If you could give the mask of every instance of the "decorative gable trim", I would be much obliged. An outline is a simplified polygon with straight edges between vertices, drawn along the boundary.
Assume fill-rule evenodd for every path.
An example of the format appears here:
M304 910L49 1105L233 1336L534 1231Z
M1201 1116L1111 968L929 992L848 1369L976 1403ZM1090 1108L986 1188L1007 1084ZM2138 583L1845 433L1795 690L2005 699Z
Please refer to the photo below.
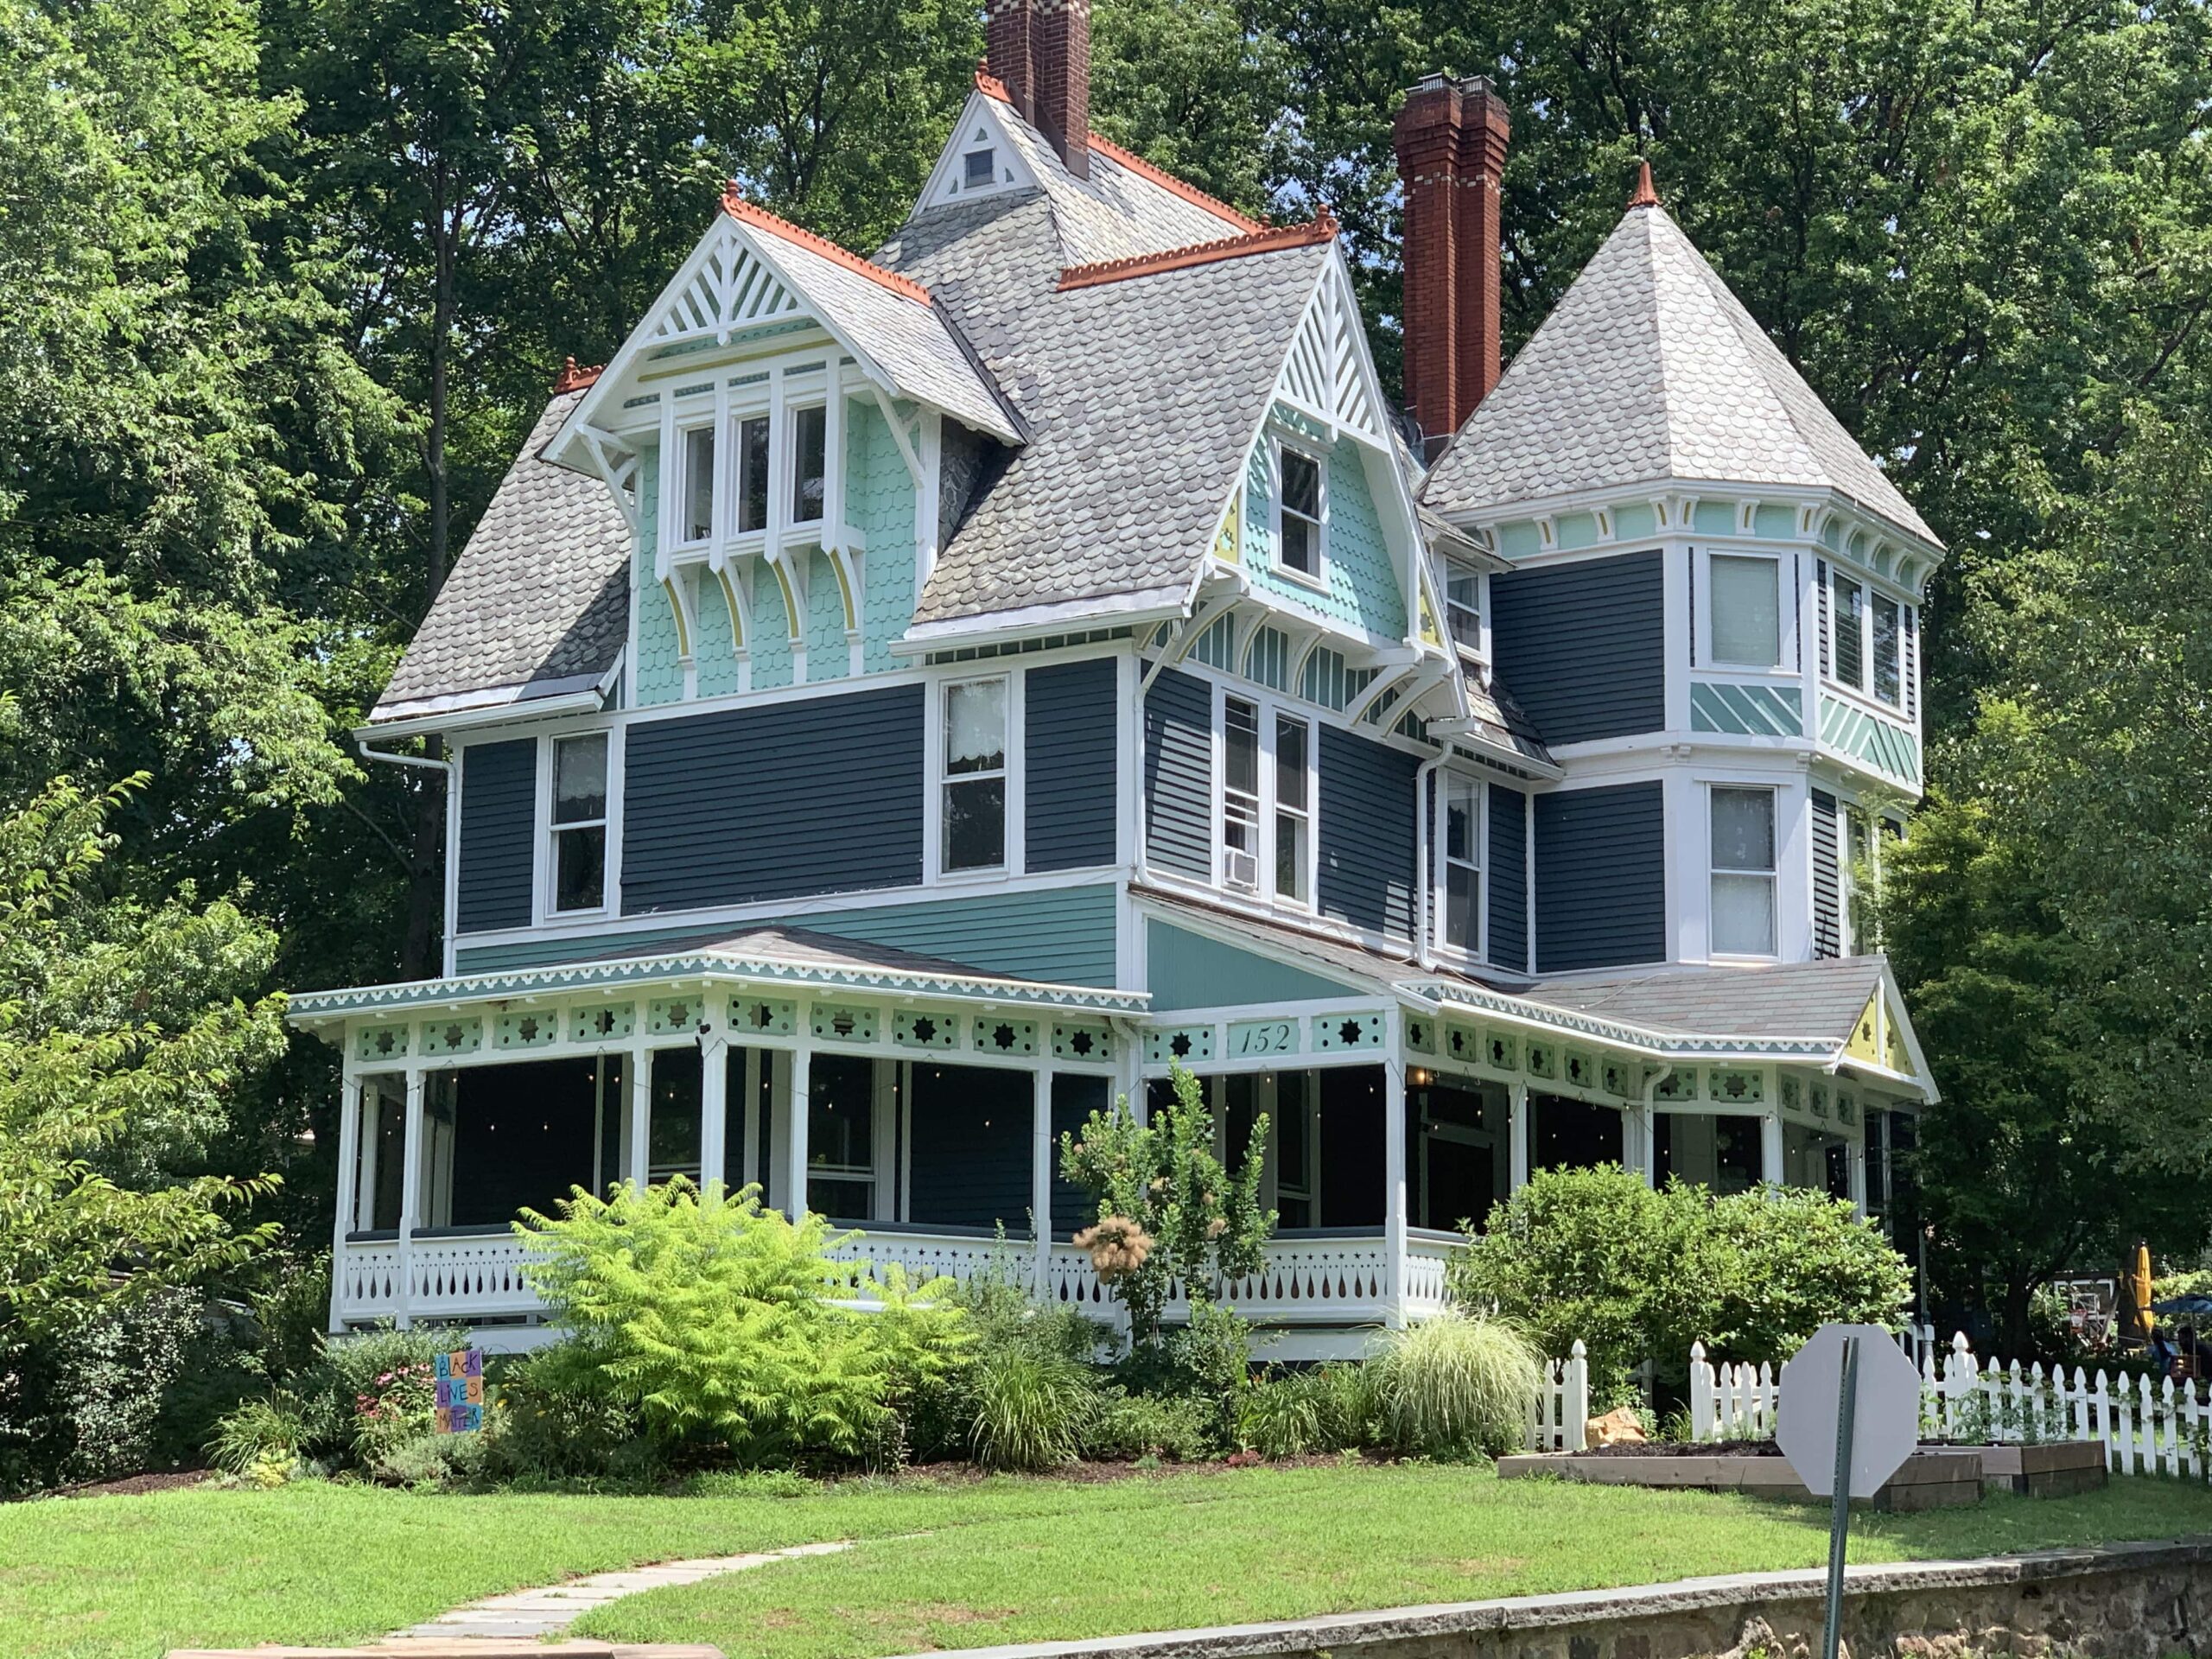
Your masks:
M1194 267L1244 256L1334 242L1339 226L1325 204L1309 224L1274 227L1166 251L1063 268L1057 286L1059 291L1079 289L1127 279Z
M1389 447L1381 388L1365 350L1363 327L1356 300L1341 270L1332 262L1308 303L1273 395L1280 401L1327 429L1331 436L1344 430L1381 449Z

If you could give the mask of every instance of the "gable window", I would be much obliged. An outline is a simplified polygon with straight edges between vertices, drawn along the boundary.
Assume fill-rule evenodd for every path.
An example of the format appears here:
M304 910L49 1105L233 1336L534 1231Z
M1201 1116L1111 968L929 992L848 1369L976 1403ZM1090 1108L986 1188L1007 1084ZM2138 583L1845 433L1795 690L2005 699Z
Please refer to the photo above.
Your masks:
M1454 643L1478 653L1482 647L1481 575L1473 566L1448 557L1444 562L1447 632Z
M1709 560L1711 660L1716 665L1764 669L1777 667L1782 662L1778 563L1772 558L1714 555Z
M1279 563L1283 569L1308 578L1319 579L1323 549L1323 483L1321 465L1315 458L1286 447L1281 450L1281 489L1277 548Z
M1873 692L1879 700L1894 707L1902 704L1901 609L1897 601L1878 593L1871 597Z
M607 829L608 735L600 733L554 739L552 819L553 910L557 912L592 911L605 906Z
M963 181L965 188L971 190L989 187L995 180L995 150L987 147L964 152L963 158Z
M1864 633L1865 591L1858 582L1838 574L1833 577L1833 658L1831 670L1834 679L1854 690L1865 690Z
M1303 719L1279 714L1275 721L1274 782L1275 792L1274 890L1277 897L1302 906L1309 901L1308 871L1312 850L1309 783L1310 725Z
M1224 777L1222 807L1223 879L1227 885L1256 892L1260 884L1260 756L1258 710L1254 703L1231 696L1224 698L1223 731Z
M687 429L682 435L682 485L683 540L687 543L704 542L712 534L714 518L715 432L711 425Z
M826 409L820 404L793 410L795 473L791 512L794 522L809 523L823 519L826 497Z
M737 428L738 497L738 531L751 532L764 531L767 525L770 493L770 420L766 414L743 417Z
M1479 855L1480 805L1483 785L1478 780L1446 776L1443 779L1445 826L1441 846L1445 863L1440 929L1444 944L1472 954L1480 949L1481 874Z
M1710 953L1718 956L1771 957L1777 953L1776 849L1776 791L1767 788L1713 787L1710 798Z
M1007 862L1007 678L1004 676L948 684L944 690L942 804L943 846L941 865L948 872L1001 868Z

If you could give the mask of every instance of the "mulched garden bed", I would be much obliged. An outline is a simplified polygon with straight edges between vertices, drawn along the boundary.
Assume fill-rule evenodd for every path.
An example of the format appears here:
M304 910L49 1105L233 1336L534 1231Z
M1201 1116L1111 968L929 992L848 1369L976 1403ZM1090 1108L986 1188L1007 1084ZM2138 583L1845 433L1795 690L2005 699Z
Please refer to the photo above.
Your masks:
M113 1496L131 1496L200 1485L210 1478L211 1471L204 1469L146 1472L105 1481L87 1483L55 1489L43 1496L60 1497L91 1497Z

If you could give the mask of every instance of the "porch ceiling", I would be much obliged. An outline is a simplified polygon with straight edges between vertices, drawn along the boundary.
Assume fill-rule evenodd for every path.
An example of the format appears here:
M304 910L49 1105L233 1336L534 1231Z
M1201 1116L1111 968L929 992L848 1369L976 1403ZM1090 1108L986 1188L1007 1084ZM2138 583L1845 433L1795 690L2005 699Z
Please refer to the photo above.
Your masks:
M288 1017L294 1024L318 1027L354 1014L501 1001L521 996L672 983L707 983L931 997L989 1005L1022 1004L1141 1015L1149 999L1143 994L986 975L957 963L799 929L760 928L702 935L699 939L639 957L606 953L540 968L293 995Z

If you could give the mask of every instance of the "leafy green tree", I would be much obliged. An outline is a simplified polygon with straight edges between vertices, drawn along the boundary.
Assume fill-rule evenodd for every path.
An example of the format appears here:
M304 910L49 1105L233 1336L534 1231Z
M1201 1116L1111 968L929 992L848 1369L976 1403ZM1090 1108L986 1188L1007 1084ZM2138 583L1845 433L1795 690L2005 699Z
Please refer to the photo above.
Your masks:
M1290 55L1281 40L1250 28L1243 8L1212 0L1110 0L1093 10L1093 125L1098 132L1249 213L1263 216L1286 205L1280 194L1292 166Z
M1173 1287L1179 1282L1192 1305L1193 1330L1204 1327L1217 1282L1247 1277L1264 1267L1266 1242L1276 1225L1276 1212L1260 1209L1258 1196L1268 1133L1266 1115L1257 1116L1242 1161L1232 1169L1213 1153L1214 1125L1199 1080L1179 1065L1171 1069L1173 1101L1154 1108L1145 1123L1138 1124L1124 1097L1105 1113L1092 1112L1080 1132L1062 1135L1059 1156L1064 1177L1091 1194L1097 1220L1075 1238L1129 1315L1134 1339L1147 1349L1160 1346L1161 1315Z

